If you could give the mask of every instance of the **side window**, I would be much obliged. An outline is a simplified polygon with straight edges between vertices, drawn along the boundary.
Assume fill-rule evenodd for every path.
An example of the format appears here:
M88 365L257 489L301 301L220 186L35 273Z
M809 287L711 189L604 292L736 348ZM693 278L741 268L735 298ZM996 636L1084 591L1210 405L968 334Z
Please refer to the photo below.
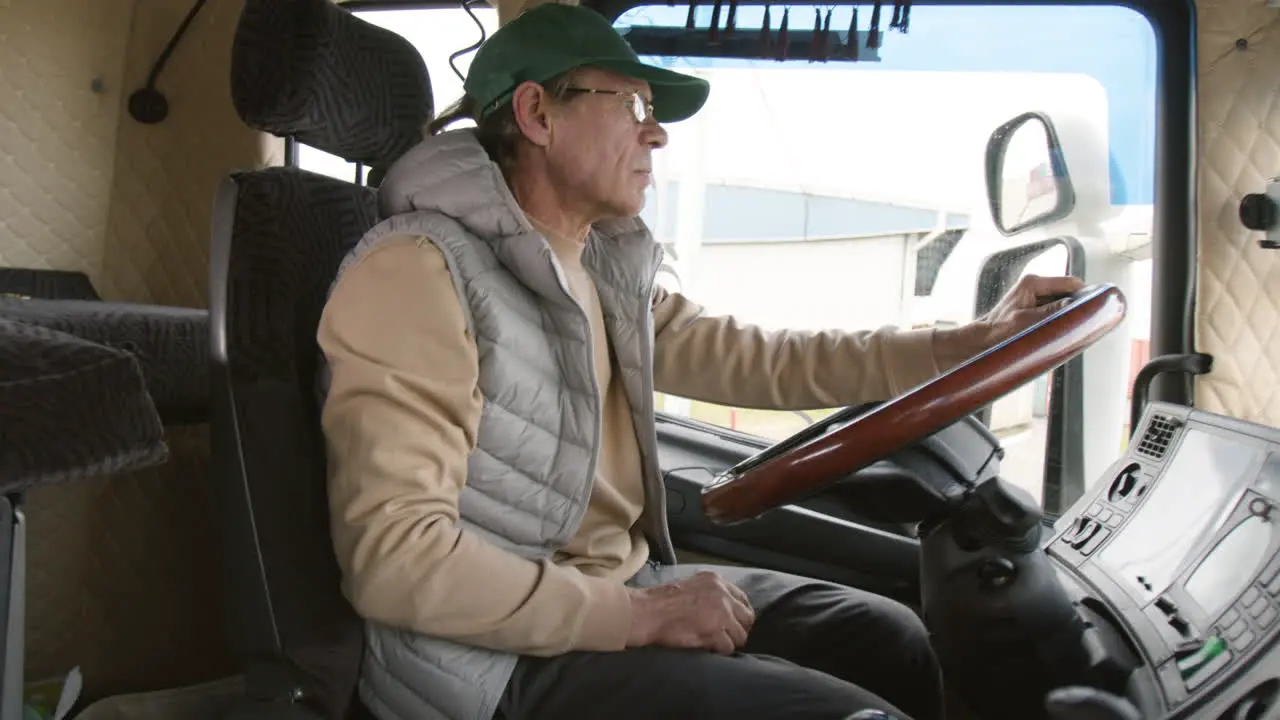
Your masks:
M1154 198L1155 38L1148 20L1130 9L1102 6L930 6L913 9L908 33L881 28L882 46L867 50L868 12L859 21L860 62L851 62L844 46L826 63L813 63L803 52L788 61L663 55L671 37L685 31L689 8L652 4L626 11L614 24L647 60L706 77L714 88L705 109L692 119L668 126L669 144L655 156L655 179L643 215L667 249L671 273L660 280L714 312L772 329L859 329L957 326L973 320L986 268L1019 245L1069 236L1084 248L1086 282L1115 282L1128 296L1129 320L1083 356L1085 387L1074 391L1083 404L1084 479L1096 479L1127 442L1128 389L1145 353L1151 295L1149 247ZM1076 195L1075 209L1066 217L1007 237L994 225L988 202L984 165L988 139L996 128L1027 111L1043 112L1055 126ZM1052 383L1047 375L1013 392L983 414L1007 449L1002 475L1052 505L1062 505L1057 491L1044 492L1046 457L1058 462L1047 435ZM661 412L776 442L834 411L832 407L774 411L726 406L658 393ZM1004 178L1005 191L1031 202L1051 191L1045 162L1020 154L1027 168ZM999 276L1009 284L1025 273L1057 275L1067 270L1068 251L1062 246L1027 261L1017 259ZM739 7L735 33L757 38L765 21L762 7ZM838 7L828 19L836 45L847 46L852 10ZM787 11L793 27L814 17L812 8L771 6L773 34ZM708 32L714 7L694 8L694 32ZM1116 54L1102 57L1073 40L1083 34L1098 40Z
M383 10L357 10L355 14L370 23L396 32L411 42L423 56L431 82L435 109L438 114L457 101L463 95L463 82L454 69L465 77L474 53L466 53L454 58L451 66L450 55L481 40L481 25L486 38L497 29L497 11L489 6L469 7L470 14L460 6ZM337 178L355 181L364 177L355 164L301 143L297 143L296 165L303 169Z

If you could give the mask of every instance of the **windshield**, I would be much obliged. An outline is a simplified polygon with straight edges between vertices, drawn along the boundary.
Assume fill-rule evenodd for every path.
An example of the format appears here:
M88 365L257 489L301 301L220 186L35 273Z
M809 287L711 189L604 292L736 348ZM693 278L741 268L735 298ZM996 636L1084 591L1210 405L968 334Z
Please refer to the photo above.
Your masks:
M1144 359L1149 301L1149 259L1112 253L1113 244L1149 237L1154 189L1156 54L1154 33L1145 17L1125 7L915 6L906 32L888 28L890 7L883 9L880 48L866 48L871 11L859 10L859 61L810 62L803 42L818 20L833 31L834 56L846 56L852 7L772 6L768 8L773 41L785 16L799 56L781 60L647 55L646 60L705 77L713 87L707 106L695 118L668 126L671 142L657 155L654 186L643 216L669 251L664 283L689 295L715 313L729 313L766 327L819 330L959 325L973 319L982 261L1005 247L1059 234L1080 239L1093 261L1084 271L1088 280L1115 282L1125 288L1132 309L1119 342L1090 351L1099 362L1088 391L1114 400L1085 433L1097 433L1113 456L1123 447L1131 363ZM1058 134L1078 201L1067 220L1008 239L990 221L984 163L988 139L999 125L1029 110L1046 114ZM1043 378L991 407L990 423L1006 444L1005 475L1038 495L1044 467L1048 384ZM720 406L663 396L660 406L668 412L778 440L832 410L782 413ZM685 28L688 8L653 5L629 9L614 26L642 49L656 28ZM1011 149L1009 162L1023 173L1005 181L1005 195L1034 194L1045 169ZM738 6L734 33L758 43L766 9L762 6ZM1068 250L1058 248L1033 260L1022 272L1065 273ZM694 9L694 25L701 33L710 27L714 6ZM721 11L719 34L724 39L727 12Z

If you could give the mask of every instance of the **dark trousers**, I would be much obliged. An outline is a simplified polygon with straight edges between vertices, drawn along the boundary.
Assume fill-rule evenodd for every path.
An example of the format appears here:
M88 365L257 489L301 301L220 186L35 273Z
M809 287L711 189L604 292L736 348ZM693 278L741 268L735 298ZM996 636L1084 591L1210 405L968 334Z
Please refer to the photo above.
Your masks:
M882 710L901 720L939 720L944 716L941 674L922 621L905 606L877 595L785 574L741 568L683 565L671 567L649 566L631 584L645 586L668 582L710 568L747 591L758 616L742 652L729 658L711 652L646 648L610 653L575 652L551 658L521 658L497 713L506 720L557 720L570 718L744 720L780 718L799 720L840 720L862 709Z

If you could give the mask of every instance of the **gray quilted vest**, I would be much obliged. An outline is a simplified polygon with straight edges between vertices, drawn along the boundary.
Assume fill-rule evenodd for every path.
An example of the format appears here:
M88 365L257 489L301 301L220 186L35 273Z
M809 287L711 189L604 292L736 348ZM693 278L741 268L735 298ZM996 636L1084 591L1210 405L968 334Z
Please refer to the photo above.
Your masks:
M402 233L428 237L443 252L479 350L480 384L484 405L475 452L469 457L467 482L460 499L461 525L490 542L527 558L547 558L571 539L580 525L591 491L600 440L602 395L596 386L587 317L571 295L554 253L517 205L499 170L467 129L431 137L406 154L387 174L378 194L385 221L371 230L345 259L338 274L384 238ZM643 462L646 511L641 520L659 561L674 562L657 451L653 406L651 297L662 250L639 219L599 225L589 237L582 261L597 285L606 326L633 415ZM491 720L517 657L369 623L360 696L382 720Z

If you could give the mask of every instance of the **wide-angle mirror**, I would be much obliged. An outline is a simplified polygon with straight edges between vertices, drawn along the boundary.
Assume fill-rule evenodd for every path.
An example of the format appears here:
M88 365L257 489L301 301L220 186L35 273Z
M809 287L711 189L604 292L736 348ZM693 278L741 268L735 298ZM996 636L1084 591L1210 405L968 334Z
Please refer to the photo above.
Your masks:
M976 418L995 432L1006 446L1005 479L1029 486L1033 483L1041 484L1043 508L1052 513L1058 513L1085 490L1082 424L1084 383L1082 358L1077 357L1010 393L998 402L975 413ZM981 265L975 299L975 317L988 312L1025 275L1086 277L1084 246L1074 237L1061 236L1018 245L990 254Z
M1037 112L1028 112L1018 116L996 129L989 138L986 155L986 175L988 196L993 222L1001 232L1007 236L1066 217L1074 207L1075 195L1056 133L1048 116Z

